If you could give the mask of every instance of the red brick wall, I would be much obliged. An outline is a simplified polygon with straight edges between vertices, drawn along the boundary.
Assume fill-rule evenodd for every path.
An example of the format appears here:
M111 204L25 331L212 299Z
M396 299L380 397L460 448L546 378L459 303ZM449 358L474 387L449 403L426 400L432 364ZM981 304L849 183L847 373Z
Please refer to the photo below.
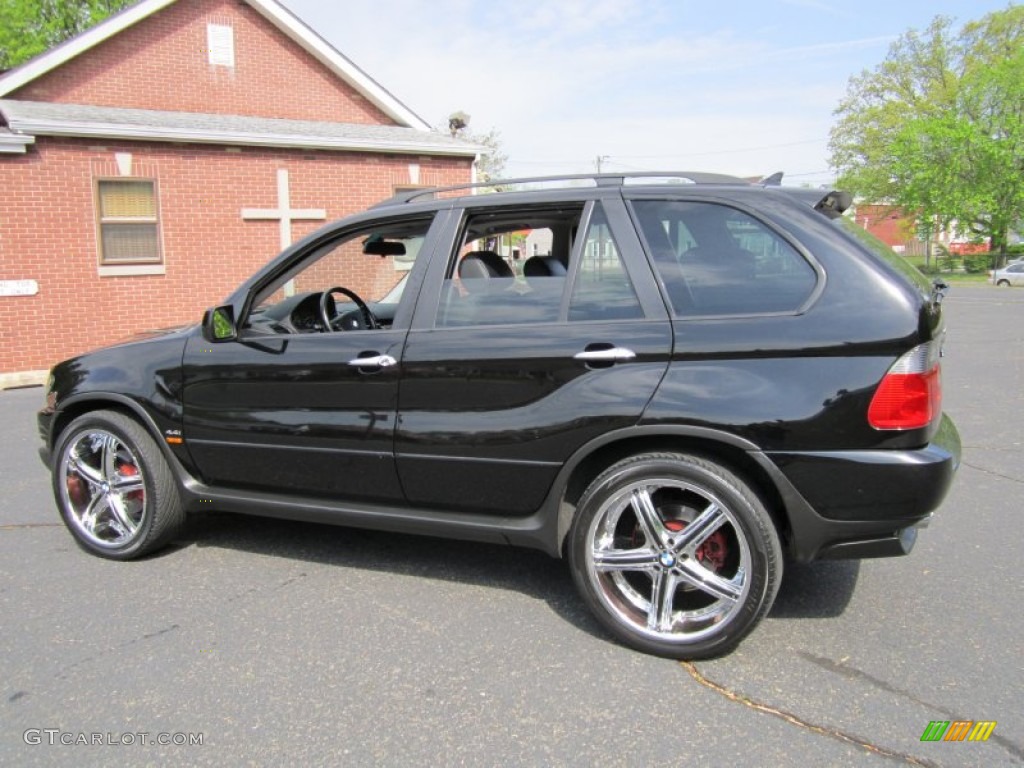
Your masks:
M878 204L857 205L855 212L855 221L889 246L902 246L915 239L914 222L911 218L907 218L901 209L895 206Z
M279 222L242 220L241 208L277 208L277 168L289 170L291 203L294 208L325 208L328 221L360 210L390 195L395 185L410 183L408 164L419 163L422 184L451 184L470 180L470 160L370 154L220 148L123 142L96 146L93 140L39 138L27 155L0 155L0 186L4 198L0 213L0 280L35 279L40 293L30 297L0 297L0 373L47 368L58 361L141 330L198 321L204 308L217 303L279 251ZM99 278L94 197L95 177L116 174L114 152L131 152L135 172L148 171L157 179L166 275ZM293 240L297 240L327 222L293 222Z
M234 0L180 0L9 95L7 98L132 108L392 125L396 122L333 74L248 5ZM207 22L230 25L234 30L235 68L209 65L207 52Z

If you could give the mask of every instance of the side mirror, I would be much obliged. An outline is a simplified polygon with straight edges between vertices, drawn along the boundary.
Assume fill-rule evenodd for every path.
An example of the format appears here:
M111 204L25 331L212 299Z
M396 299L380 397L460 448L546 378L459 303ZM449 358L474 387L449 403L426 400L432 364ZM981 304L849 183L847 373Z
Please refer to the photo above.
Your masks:
M225 305L205 311L202 323L203 336L209 341L214 343L236 340L238 333L232 305Z

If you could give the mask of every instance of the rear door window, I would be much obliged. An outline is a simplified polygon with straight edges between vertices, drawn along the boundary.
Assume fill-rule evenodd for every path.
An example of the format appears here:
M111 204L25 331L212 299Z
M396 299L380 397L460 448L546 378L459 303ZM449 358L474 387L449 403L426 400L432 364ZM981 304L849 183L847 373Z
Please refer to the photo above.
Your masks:
M436 323L438 327L551 323L559 320L568 273L572 241L582 216L583 206L580 202L552 207L507 208L476 211L470 214L463 225L461 238L446 271Z

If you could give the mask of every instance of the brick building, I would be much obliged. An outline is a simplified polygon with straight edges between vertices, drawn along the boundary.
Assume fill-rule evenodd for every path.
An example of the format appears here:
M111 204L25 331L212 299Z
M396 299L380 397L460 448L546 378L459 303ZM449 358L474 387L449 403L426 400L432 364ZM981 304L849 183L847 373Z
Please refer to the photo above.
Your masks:
M885 243L901 253L914 250L919 241L916 234L915 221L911 218L906 216L902 209L896 206L887 204L857 204L853 213L855 221Z
M0 387L41 378L53 362L145 329L192 322L285 246L332 219L352 213L409 186L459 183L471 180L477 147L431 130L429 125L274 0L142 0L92 29L0 77Z
M856 204L853 214L854 220L897 252L910 256L920 256L924 254L928 246L917 233L917 222L915 217L907 214L902 208L891 204L862 204ZM959 256L989 252L989 242L987 238L982 240L957 234L954 224L934 234L932 255L937 255L942 252L939 248Z

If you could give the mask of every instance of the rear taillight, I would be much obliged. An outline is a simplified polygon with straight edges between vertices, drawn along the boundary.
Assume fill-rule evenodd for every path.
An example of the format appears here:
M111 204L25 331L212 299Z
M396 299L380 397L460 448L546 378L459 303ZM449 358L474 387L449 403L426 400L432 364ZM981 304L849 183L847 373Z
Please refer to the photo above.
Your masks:
M928 426L941 412L941 380L939 358L940 341L936 340L918 346L899 358L888 371L879 384L868 409L868 421L873 428L880 430L910 430Z

